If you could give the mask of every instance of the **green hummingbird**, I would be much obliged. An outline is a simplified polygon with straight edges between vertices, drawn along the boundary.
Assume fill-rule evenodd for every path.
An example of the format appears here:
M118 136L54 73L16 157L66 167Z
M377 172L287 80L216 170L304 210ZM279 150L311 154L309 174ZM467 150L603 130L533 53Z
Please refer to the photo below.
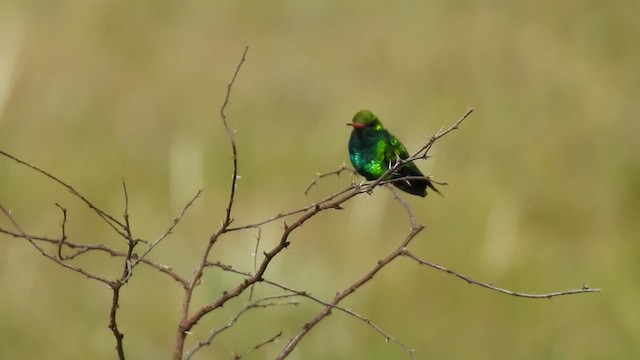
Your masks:
M382 176L389 168L395 164L398 158L405 159L409 157L409 153L401 142L384 128L379 118L369 110L361 110L354 115L352 122L346 125L353 127L348 144L350 159L357 172L368 180L375 180ZM426 177L421 179L410 179L394 181L394 185L401 190L411 194L426 197L426 187L440 193ZM396 179L406 177L425 177L413 162L406 164L391 175L389 179Z

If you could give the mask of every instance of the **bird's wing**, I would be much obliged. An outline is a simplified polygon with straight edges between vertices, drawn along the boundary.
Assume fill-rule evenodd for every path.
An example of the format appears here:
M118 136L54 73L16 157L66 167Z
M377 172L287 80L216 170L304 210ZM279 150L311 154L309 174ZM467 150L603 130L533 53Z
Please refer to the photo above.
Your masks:
M409 157L409 153L405 147L396 137L391 134L387 132L389 145L386 150L385 158L389 164L389 166L393 165L396 161L398 157L405 159ZM422 172L418 169L414 162L412 162L407 164L401 169L397 173L397 175L404 176L423 176Z
M402 159L405 159L409 157L409 154L404 145L394 136L387 131L387 143L391 145L386 148L385 158L389 161L395 162L398 156Z

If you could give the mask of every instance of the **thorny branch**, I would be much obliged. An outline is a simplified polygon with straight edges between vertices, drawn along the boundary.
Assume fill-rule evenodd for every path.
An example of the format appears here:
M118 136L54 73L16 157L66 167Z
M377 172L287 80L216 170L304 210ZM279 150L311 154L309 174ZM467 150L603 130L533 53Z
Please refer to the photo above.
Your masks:
M258 252L260 243L261 235L261 228L258 228L258 231L256 237L256 243L254 251L252 252L253 262L253 271L255 272L257 271L258 263ZM250 302L253 298L255 284L253 284L250 289L249 298Z
M282 302L279 300L289 299L297 297L297 294L285 294L273 296L265 297L247 305L233 316L226 324L219 328L210 331L209 336L205 339L199 342L190 350L189 350L183 360L189 360L194 356L197 351L206 346L210 345L214 338L235 325L242 315L253 309L268 308L278 306L298 305L298 302L294 301ZM258 348L265 343L261 343L255 348Z
M124 360L125 358L123 341L124 335L120 330L117 323L117 313L119 308L120 292L123 285L126 284L133 274L133 270L131 260L135 246L138 244L138 240L135 240L132 233L129 214L129 197L125 180L122 181L124 198L124 211L123 216L125 225L124 229L128 246L127 252L124 261L122 275L117 279L109 282L109 286L112 291L112 302L109 317L109 326L116 340L116 349L120 360Z
M285 359L293 350L298 344L318 323L331 314L331 310L344 299L355 292L361 287L373 279L375 275L386 266L398 257L402 255L404 249L424 228L421 224L416 227L412 228L409 234L407 235L398 248L383 259L379 260L373 268L347 288L337 293L329 303L329 305L324 307L319 313L305 324L290 340L281 352L276 358L278 360ZM414 357L412 350L400 344L408 355L413 359Z
M393 342L399 345L403 349L408 352L413 352L407 346L389 334L368 318L363 316L352 310L338 305L332 304L317 297L313 296L310 292L302 290L297 290L281 283L272 281L265 278L262 282L285 291L286 292L295 294L299 296L310 300L323 306L338 310L363 322L380 334L385 340ZM251 273L241 271L235 269L230 265L224 264L220 262L213 262L208 264L208 266L217 267L225 271L248 277L252 277Z
M231 129L228 123L225 111L230 99L231 91L232 89L238 74L242 66L246 59L246 55L249 49L247 45L244 51L231 80L227 87L225 98L223 104L220 109L220 116L229 139L232 151L233 167L233 172L228 205L226 211L226 216L222 226L228 226L233 220L231 216L232 207L234 202L236 186L238 178L238 160L237 149L235 139L235 131Z
M65 241L64 246L71 250L76 251L71 255L65 255L63 260L71 260L81 255L93 252L101 252L113 257L126 257L126 252L119 251L111 248L103 244L81 244L70 241ZM30 239L35 242L41 242L57 246L60 242L60 239L57 239L39 235L23 234L2 228L0 228L0 233L17 238ZM164 265L142 258L140 262L169 276L179 283L184 287L188 281L172 270L170 266Z
M152 242L134 238L130 220L129 197L126 184L123 180L124 209L123 220L119 220L101 209L70 185L45 170L0 150L0 155L10 159L37 172L64 187L85 204L113 229L122 238L126 240L126 249L120 250L101 244L78 243L67 238L67 209L56 203L62 212L61 233L59 237L36 236L25 232L8 209L0 204L0 210L16 230L0 228L0 233L17 238L25 239L44 256L62 266L86 277L108 285L113 292L108 326L116 340L116 349L119 359L125 359L123 340L124 336L117 324L117 314L120 304L120 290L131 278L137 265L142 264L167 275L180 284L184 291L181 311L174 344L173 360L182 360L187 336L203 317L242 295L249 289L249 301L222 326L211 331L208 337L195 343L183 359L191 359L196 352L212 343L219 334L235 326L243 315L253 309L298 304L286 299L307 299L320 305L322 309L304 324L287 342L276 359L285 359L313 328L336 310L354 318L372 328L385 339L398 345L410 358L414 358L414 351L367 318L352 310L340 305L343 300L371 281L375 275L398 258L404 257L461 279L471 284L512 296L536 299L601 291L586 286L576 289L540 294L532 294L512 291L479 281L450 269L423 259L408 250L408 246L425 227L416 221L408 202L404 201L391 186L392 195L404 208L411 226L410 231L395 249L374 264L369 270L357 277L353 283L340 291L328 301L314 296L307 290L297 290L264 277L270 265L290 244L290 235L307 221L327 210L341 210L343 204L356 196L371 192L378 186L416 178L412 177L389 179L391 174L412 161L429 158L428 153L436 141L460 127L474 110L470 108L452 125L427 138L426 144L413 155L405 159L398 159L379 179L358 184L354 182L344 189L301 208L279 213L255 222L231 226L238 178L238 152L235 139L235 132L229 125L226 110L230 102L231 93L248 51L248 46L244 51L226 88L226 93L220 111L220 119L227 134L231 149L233 167L230 190L224 218L219 228L210 235L192 277L184 277L168 266L149 259L152 253L174 230L188 210L201 195L201 191L188 201L166 229ZM257 229L254 257L253 272L245 272L209 258L216 243L224 234L248 229ZM241 281L204 305L191 311L192 301L195 289L201 284L205 270L212 267L243 276ZM88 271L72 264L72 260L89 253L103 253L124 261L121 275L113 280ZM262 259L258 259L262 225L288 219L277 243L262 254ZM255 285L262 283L281 290L284 294L261 298L252 302ZM254 346L242 354L233 354L233 359L239 359L279 339L283 335L281 330L275 335ZM305 197L320 179L333 175L339 176L343 171L355 172L344 165L336 170L325 174L318 174L305 191ZM149 244L140 255L133 252L139 243ZM49 246L54 249L49 252L43 246ZM430 181L444 186L427 176Z
M226 233L228 228L233 220L231 216L233 204L235 199L235 194L238 177L238 161L237 148L235 140L235 133L231 128L228 123L225 110L229 103L231 93L234 84L241 68L246 59L246 55L249 48L246 47L236 68L231 80L227 86L226 94L222 105L220 109L220 116L231 146L233 166L232 175L231 186L225 218L219 229L210 236L199 264L192 278L184 290L182 309L180 317L180 321L176 333L176 338L173 355L173 360L180 360L184 351L186 337L190 330L200 319L204 315L222 305L229 299L243 292L246 287L237 288L238 293L234 296L222 300L216 301L209 305L207 309L201 308L196 314L189 316L190 305L194 290L199 284L202 278L204 269L211 250L222 234ZM220 305L211 305L216 303Z
M23 165L44 175L67 188L78 198L87 204L102 219L106 222L122 237L127 241L127 250L123 252L106 246L102 244L78 244L67 239L66 228L68 213L67 209L58 203L54 204L62 211L61 234L58 239L41 236L30 235L22 229L9 210L0 204L0 210L15 228L15 231L0 228L0 232L18 238L26 239L44 256L65 268L81 274L88 278L108 285L112 292L112 299L109 314L109 322L108 327L112 332L116 342L116 349L119 359L124 360L125 356L123 340L124 334L120 331L117 321L117 314L122 286L127 283L133 274L133 268L132 259L136 258L136 264L141 262L163 273L169 275L184 286L188 282L168 267L143 258L138 258L134 251L137 244L145 241L133 237L130 220L129 209L129 197L126 184L123 180L124 206L124 221L120 222L110 215L97 207L89 199L55 176L34 165L30 164L4 152L0 151L0 155L3 155ZM71 264L69 261L93 251L103 252L124 259L122 272L119 278L112 280ZM56 246L56 256L52 255L39 245L39 242ZM159 240L164 239L177 224L175 220L168 230ZM194 197L185 207L178 217L178 221L195 199ZM63 255L63 247L76 251L69 255ZM157 243L146 251L145 255L149 253Z
M126 226L102 210L80 193L73 187L50 173L45 171L38 167L20 159L12 155L0 150L0 155L8 158L43 175L66 188L76 197L87 205L115 231L119 234L124 237L123 229Z
M319 173L315 174L317 175L315 179L310 183L304 193L305 196L307 196L312 187L316 186L320 180L326 177L333 175L340 176L341 173L345 171L350 172L353 174L357 174L355 170L348 167L347 167L344 162L337 170L328 172L326 173Z
M186 204L179 213L174 219L170 226L151 244L149 246L132 264L132 267L134 267L139 263L144 260L147 255L166 238L170 235L181 220L187 211L202 194L202 190L199 190L194 197L190 200Z
M270 338L260 343L249 349L242 354L234 354L233 359L234 360L240 360L240 359L257 350L268 344L275 342L278 338L282 336L282 331L281 331L276 334Z
M74 266L46 252L42 247L38 245L37 240L30 235L26 233L14 218L10 211L0 204L0 210L15 228L17 231L16 237L27 239L40 254L57 263L63 267L83 275L88 278L95 280L108 285L110 281L103 277L90 273L79 267ZM54 242L58 244L58 241Z
M67 213L67 209L60 205L61 204L56 203L55 205L60 209L63 215L63 217L61 223L61 234L60 239L58 242L57 251L59 260L66 260L66 259L62 254L62 248L64 243L67 239L66 231Z
M525 293L513 291L495 286L491 284L478 281L467 276L445 267L422 259L406 249L403 249L401 255L413 259L419 264L431 267L457 277L467 282L467 283L479 286L512 296L533 299L552 299L550 298L566 295L570 295L593 292L600 292L602 289L594 288L590 288L584 285L579 289L574 289L538 294Z

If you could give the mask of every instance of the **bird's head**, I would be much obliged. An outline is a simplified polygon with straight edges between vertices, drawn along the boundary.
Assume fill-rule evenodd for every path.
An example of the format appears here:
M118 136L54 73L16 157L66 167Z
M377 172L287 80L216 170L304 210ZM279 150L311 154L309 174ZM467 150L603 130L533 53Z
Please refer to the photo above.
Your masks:
M383 130L383 127L378 117L369 110L361 110L355 114L353 118L351 123L345 125L350 126L357 130L368 128L373 129L377 131Z

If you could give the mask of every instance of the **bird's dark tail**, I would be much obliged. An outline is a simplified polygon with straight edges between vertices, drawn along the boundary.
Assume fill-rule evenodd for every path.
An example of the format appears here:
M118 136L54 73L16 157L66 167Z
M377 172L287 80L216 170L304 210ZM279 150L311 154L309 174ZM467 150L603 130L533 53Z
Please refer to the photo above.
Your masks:
M393 181L393 185L403 191L413 195L417 195L423 197L427 196L427 188L437 193L441 196L443 196L441 192L434 186L434 183L427 178L423 178L401 179L402 177L411 176L417 176L412 174L411 175L397 176L391 177L400 180Z
M401 190L410 194L417 195L423 197L427 196L426 189L427 185L418 182L422 180L410 179L412 180L406 180L394 181L392 184Z
M443 196L441 192L436 188L430 180L426 180L427 184L425 185L437 193L441 196Z

